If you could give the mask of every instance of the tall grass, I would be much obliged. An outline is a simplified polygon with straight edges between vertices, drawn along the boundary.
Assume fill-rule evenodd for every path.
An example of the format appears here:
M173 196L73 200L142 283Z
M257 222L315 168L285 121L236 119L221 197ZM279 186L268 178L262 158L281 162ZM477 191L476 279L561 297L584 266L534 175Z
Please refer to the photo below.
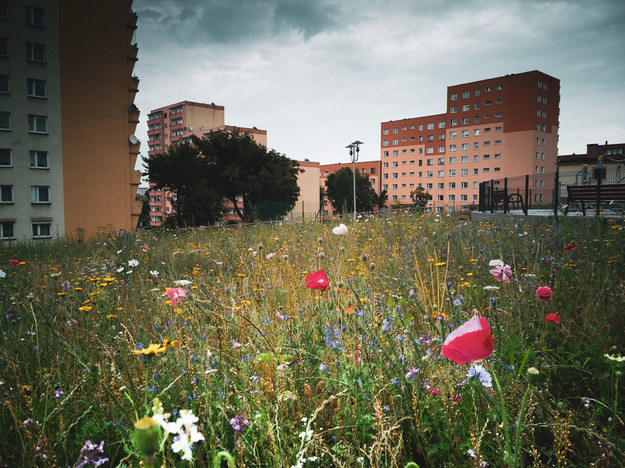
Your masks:
M1 292L0 343L0 466L78 466L85 442L104 443L100 458L108 458L107 466L138 466L142 458L133 437L135 421L152 414L155 397L174 420L181 410L192 410L205 439L193 445L194 465L209 466L220 451L230 452L237 466L402 466L412 461L422 466L623 466L625 451L622 369L625 365L617 356L625 351L625 230L617 221L576 223L569 219L540 224L467 222L451 216L397 214L384 219L368 218L349 224L347 235L334 236L328 224L291 224L197 231L116 233L81 242L14 243L0 245ZM495 352L482 366L493 375L493 388L467 376L471 365L456 365L439 353L446 335L476 313L487 318L494 336ZM491 259L501 259L513 268L512 282L499 284L489 272ZM321 268L327 272L330 287L324 291L305 288L304 276ZM166 440L158 461L170 466L187 464ZM166 340L174 342L164 352L146 357L132 352ZM176 305L163 293L177 282L189 293ZM538 286L550 286L554 292L551 302L540 302L534 294ZM239 415L250 423L237 431L231 421ZM525 374L530 367L538 369L537 381L528 382ZM549 313L559 314L562 323L544 322Z

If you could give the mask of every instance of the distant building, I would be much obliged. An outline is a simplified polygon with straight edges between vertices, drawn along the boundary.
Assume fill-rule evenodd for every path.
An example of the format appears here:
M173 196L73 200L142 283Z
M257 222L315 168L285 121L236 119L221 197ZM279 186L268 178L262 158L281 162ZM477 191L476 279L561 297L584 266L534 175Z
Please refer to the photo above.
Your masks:
M216 131L225 131L230 132L236 130L250 134L259 145L267 146L267 131L254 128L238 127L224 124L225 116L225 110L224 106L187 101L183 101L152 110L148 115L148 156L166 152L171 145L191 140L192 135L202 138ZM148 193L150 210L150 226L160 226L166 217L174 214L173 202L176 197L175 193L164 189L158 190L150 189ZM232 202L226 200L225 205L226 212L225 220L232 221L240 220L234 209Z
M58 236L75 237L94 234L101 228L132 230L136 227L141 208L136 198L141 174L134 170L140 144L134 135L140 112L133 104L140 80L132 74L138 50L134 40L137 17L131 10L132 0L113 2L102 0L90 1L88 7L89 20L85 19L85 3L77 0L65 0L61 2L12 0L0 2L0 239L43 239Z
M381 192L381 161L377 160L378 161L360 161L355 163L356 172L363 176L368 176L369 180L377 195L379 196ZM353 170L353 163L347 163L324 164L320 166L320 173L321 171L319 182L324 189L327 185L327 180L328 176L339 171L343 168L347 167L351 170ZM323 217L333 216L337 213L335 209L325 197L323 204L323 208L322 213Z
M604 145L594 144L587 144L587 153L583 154L559 155L557 159L559 178L561 185L573 185L596 184L597 169L601 157L601 165L604 170L602 182L608 184L625 183L625 143L610 144L606 141Z
M441 114L385 122L381 124L382 189L388 191L388 205L411 203L410 192L420 185L433 196L429 205L439 211L477 204L479 183L488 180L533 174L537 186L542 186L541 177L556 170L559 119L560 81L539 71L532 71L451 86L447 90L447 111Z
M303 171L298 174L298 185L300 189L300 194L293 209L287 215L287 220L298 219L306 220L318 218L320 211L320 192L319 188L320 172L320 165L318 162L302 161L297 161L300 167Z

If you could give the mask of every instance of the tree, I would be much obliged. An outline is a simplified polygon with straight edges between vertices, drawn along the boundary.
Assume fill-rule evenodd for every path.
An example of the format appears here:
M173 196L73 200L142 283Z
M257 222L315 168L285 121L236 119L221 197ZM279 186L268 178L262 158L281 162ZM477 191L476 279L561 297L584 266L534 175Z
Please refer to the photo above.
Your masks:
M148 178L154 184L156 189L166 189L177 194L171 200L176 215L173 224L179 226L193 226L211 224L220 219L223 213L223 196L215 188L214 180L216 176L207 160L201 156L197 148L188 143L183 143L176 145L171 145L166 153L157 154L143 159L146 165Z
M214 175L215 188L221 195L232 203L235 211L243 222L250 223L257 218L263 220L283 218L294 206L300 194L297 177L300 171L299 164L274 150L267 151L265 147L255 142L250 134L236 130L231 132L222 131L210 133L205 139L193 138L193 142L206 160L210 161L210 168Z
M423 189L424 188L420 186L410 192L410 196L415 206L419 208L423 208L427 205L428 201L432 199L432 195Z
M377 198L377 206L380 210L384 208L388 200L388 195L387 190L382 190Z
M351 168L345 167L334 173L330 174L327 179L326 194L330 202L336 211L340 213L352 211L353 207L353 174ZM359 172L356 172L356 207L357 211L372 211L374 206L378 201L378 197L370 183L367 175L362 176Z

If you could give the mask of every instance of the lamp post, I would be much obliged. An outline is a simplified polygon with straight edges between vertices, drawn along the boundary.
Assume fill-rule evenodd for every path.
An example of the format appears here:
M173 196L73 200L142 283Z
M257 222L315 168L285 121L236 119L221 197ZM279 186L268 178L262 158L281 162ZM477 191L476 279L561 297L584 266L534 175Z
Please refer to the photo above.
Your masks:
M360 148L359 150L359 145L363 144L363 142L357 140L346 146L349 150L350 155L353 166L353 211L354 223L356 220L357 213L356 206L356 188L355 167L355 163L358 159Z

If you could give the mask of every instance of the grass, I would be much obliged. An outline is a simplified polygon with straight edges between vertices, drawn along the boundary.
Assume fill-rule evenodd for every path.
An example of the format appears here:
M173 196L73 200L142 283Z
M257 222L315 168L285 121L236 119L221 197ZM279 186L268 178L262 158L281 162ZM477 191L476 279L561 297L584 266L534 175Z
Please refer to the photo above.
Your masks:
M80 466L81 460L109 459L104 466L138 466L143 458L133 424L144 416L155 416L155 397L173 420L190 410L204 439L191 445L193 462L182 460L173 436L160 435L156 464L211 466L215 457L231 456L236 466L341 466L402 467L411 461L421 466L623 466L625 447L622 367L618 356L625 351L625 230L617 222L560 220L537 225L468 222L451 216L398 214L391 217L362 219L341 236L333 235L329 224L289 224L197 231L116 233L81 242L53 241L3 244L0 249L0 287L2 314L0 318L0 466ZM492 377L492 388L467 375L472 364L458 365L441 356L441 347L448 333L477 313L489 321L495 344L494 354L480 364ZM305 275L323 268L331 285L324 291L305 288ZM500 283L488 272L493 258L512 266L511 283ZM164 293L177 282L188 293L175 305ZM553 288L552 300L541 303L534 294L539 285ZM166 342L155 355L141 355L149 345ZM559 314L561 323L545 322L545 314ZM527 379L528 367L539 371L534 382Z

